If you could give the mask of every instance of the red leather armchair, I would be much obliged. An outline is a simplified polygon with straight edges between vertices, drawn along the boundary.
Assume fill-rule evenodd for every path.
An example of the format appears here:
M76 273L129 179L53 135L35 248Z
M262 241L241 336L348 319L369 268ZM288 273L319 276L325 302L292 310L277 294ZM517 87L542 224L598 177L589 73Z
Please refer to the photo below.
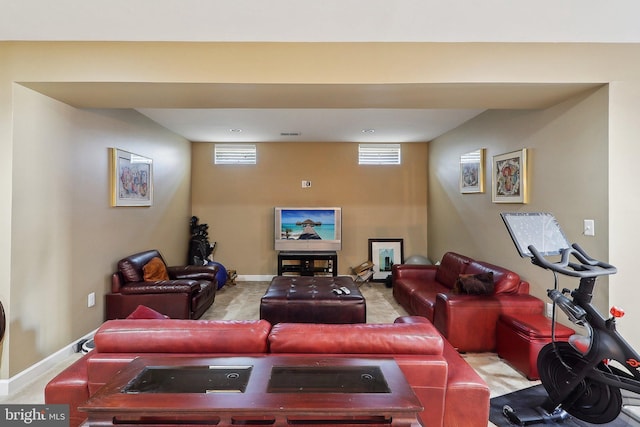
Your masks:
M148 250L121 259L118 263L118 271L112 274L112 282L111 293L106 295L106 320L125 318L140 305L147 306L174 319L198 319L213 304L217 287L216 274L218 270L217 266L167 266L158 250ZM145 267L155 258L154 263L161 261L158 265L163 266L168 277L161 280L145 280Z

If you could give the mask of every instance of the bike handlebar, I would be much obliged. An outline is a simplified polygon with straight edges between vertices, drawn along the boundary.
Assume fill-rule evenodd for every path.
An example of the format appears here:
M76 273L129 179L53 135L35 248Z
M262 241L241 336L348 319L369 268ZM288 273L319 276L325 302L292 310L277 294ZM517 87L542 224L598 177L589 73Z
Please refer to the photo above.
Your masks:
M605 262L597 260L589 256L578 244L574 243L570 248L563 249L561 253L561 260L554 263L549 261L541 255L532 244L528 247L533 256L532 263L541 267L547 269L569 276L583 278L595 277L599 276L615 274L618 269L612 265ZM575 257L579 263L569 261L571 256Z

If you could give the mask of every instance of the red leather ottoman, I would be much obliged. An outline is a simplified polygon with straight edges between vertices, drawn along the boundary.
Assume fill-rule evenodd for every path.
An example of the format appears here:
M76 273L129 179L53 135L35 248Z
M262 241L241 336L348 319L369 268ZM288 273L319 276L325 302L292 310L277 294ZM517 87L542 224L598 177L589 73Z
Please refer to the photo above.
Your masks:
M551 319L539 314L526 314L510 315L502 314L499 318L496 328L496 346L498 355L507 361L515 368L524 374L528 379L533 380L539 379L537 364L538 353L544 345L551 342ZM555 334L556 341L567 341L570 336L574 334L574 330L556 322Z
M366 323L366 309L365 300L358 288L351 278L347 276L329 277L292 276L275 276L260 302L260 319L265 319L272 324L289 322L290 323L324 323L335 324ZM332 290L342 288L348 289L350 293L337 293Z

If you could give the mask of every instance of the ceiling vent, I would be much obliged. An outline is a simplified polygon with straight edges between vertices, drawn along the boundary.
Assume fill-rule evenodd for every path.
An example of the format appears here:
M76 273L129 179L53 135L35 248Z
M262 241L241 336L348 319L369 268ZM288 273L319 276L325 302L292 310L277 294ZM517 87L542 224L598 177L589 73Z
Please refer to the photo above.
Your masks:
M300 136L301 134L301 132L281 132L280 135L283 136Z

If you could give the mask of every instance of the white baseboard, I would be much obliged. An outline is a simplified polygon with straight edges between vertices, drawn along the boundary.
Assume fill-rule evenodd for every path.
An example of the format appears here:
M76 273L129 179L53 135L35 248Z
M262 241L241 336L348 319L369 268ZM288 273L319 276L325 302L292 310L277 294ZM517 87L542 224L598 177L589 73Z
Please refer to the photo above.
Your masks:
M70 344L10 378L0 380L0 396L7 396L16 392L25 386L34 381L38 378L73 354L76 346L79 341L83 339L90 339L95 333L97 329Z
M237 275L239 276L235 279L238 281L271 281L275 275Z
M238 275L236 279L238 281L270 281L277 275ZM348 276L353 278L356 276L348 275L337 275L340 276ZM323 276L326 277L332 277L330 276ZM290 277L294 277L296 276L292 276Z

